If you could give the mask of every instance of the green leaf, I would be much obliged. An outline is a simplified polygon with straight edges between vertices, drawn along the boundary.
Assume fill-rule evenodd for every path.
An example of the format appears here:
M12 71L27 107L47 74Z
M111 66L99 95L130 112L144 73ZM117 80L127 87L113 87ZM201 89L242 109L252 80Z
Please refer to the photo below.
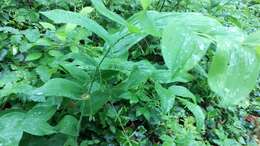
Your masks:
M113 48L111 51L111 56L116 57L120 57L126 59L128 54L128 49L130 48L144 38L149 34L154 34L152 30L156 30L155 32L160 34L162 29L167 25L170 20L178 14L172 13L161 13L154 11L145 11L146 21L142 19L144 11L135 14L127 20L130 24L132 24L138 28L138 30L143 31L145 32L140 33L133 33L128 35L126 35L130 32L128 32L129 27L122 27L118 32L114 34L115 36L114 38L117 40L123 36L127 36L121 39L120 40ZM142 27L142 23L146 25L144 26L148 26L149 21L154 22L151 24L156 26L150 26L146 29L143 25ZM140 21L144 21L144 22L140 22ZM158 30L159 32L156 31Z
M134 89L138 87L146 82L150 75L149 72L146 72L137 67L133 67L133 70L129 76L127 80L120 84L119 86L122 88L122 87L126 89Z
M260 44L260 38L259 40L260 36L260 31L255 31L257 32L252 33L248 36L247 37L245 41L244 40L244 45L249 46L254 48L255 47L259 46Z
M35 29L28 29L24 31L23 32L23 33L27 39L31 42L35 42L40 38L40 34L39 30Z
M160 30L158 26L157 28L156 22L151 15L148 15L150 14L146 12L148 11L142 11L144 12L140 12L140 14L138 18L139 21L141 26L141 31L145 33L150 34L157 37L161 37L161 30Z
M83 87L77 83L66 79L59 78L55 78L50 80L41 87L33 91L33 95L38 96L58 96L67 97L73 99L79 100L81 95L83 91Z
M127 27L129 31L133 33L134 32L139 32L139 29L135 26L129 23L123 18L119 15L107 9L104 4L102 0L91 0L92 3L98 12L108 18L122 25Z
M92 20L86 16L82 15L83 14L68 11L56 9L56 10L47 11L45 12L41 12L41 13L56 23L66 23L75 24L86 28L90 31L95 33L102 38L107 42L111 42L111 37L107 31L101 26L93 20Z
M260 58L257 56L255 48L249 47L244 47L240 44L243 44L244 36L239 30L231 29L225 29L221 35L216 35L217 41L217 50L213 58L212 64L211 64L209 72L208 81L210 88L218 95L222 97L221 104L223 106L229 106L236 105L240 102L247 97L250 92L254 87L260 70Z
M10 112L0 117L0 145L7 146L18 146L19 144L20 139L22 138L23 130L20 124L23 121L25 114L20 112Z
M152 2L152 0L140 0L142 6L144 10L147 10L150 5Z
M172 86L168 89L176 96L178 96L191 98L194 103L196 103L196 98L193 93L190 92L187 88L182 86L178 86L174 85L175 86Z
M107 9L104 4L102 0L91 0L92 3L96 9L99 13L114 21L122 25L128 26L128 24L126 20L119 15Z
M90 78L87 72L86 72L82 69L72 64L67 63L64 63L60 64L62 67L64 67L64 69L70 73L72 77L76 79L80 82L85 83L88 81L90 81Z
M205 54L211 42L211 40L207 37L209 32L210 34L215 28L221 25L215 20L208 17L197 14L187 13L173 18L171 23L166 26L163 32L161 43L162 53L165 63L169 69L171 69L174 75L185 72L193 68L201 59ZM191 22L193 23L186 23Z
M54 106L42 105L38 105L36 106L26 113L25 118L22 123L21 122L24 131L34 135L36 135L40 136L52 134L56 132L55 129L46 122L47 121L51 118L56 111L56 109Z
M60 57L64 55L61 51L55 50L49 50L48 54L51 56L56 57Z
M111 94L107 92L95 91L97 92L92 93L86 101L86 107L84 112L86 116L94 115L97 112L109 101L110 97Z
M26 83L20 83L22 82L18 83L10 84L10 83L5 85L3 89L0 90L0 97L7 97L12 94L24 94L22 95L30 96L30 93L35 89L30 85L29 85ZM34 99L28 98L34 101L43 101L43 99L41 100Z
M30 53L26 58L25 60L28 61L33 61L38 59L42 57L42 53L38 52L33 52L35 53Z
M178 98L188 109L195 117L196 121L196 125L198 130L204 130L205 128L205 116L201 108L201 107L186 100Z
M63 59L65 60L69 59L73 59L77 61L81 62L85 65L89 66L93 66L94 67L98 64L96 60L90 56L86 54L78 53L70 53L66 55L65 55Z
M55 26L49 23L45 22L38 22L44 27L42 28L49 29L55 31L56 30Z
M47 82L51 77L50 69L46 66L42 65L40 66L39 66L35 69L40 78L43 82Z
M147 120L149 121L151 118L151 114L148 107L138 107L136 110L136 116L138 116L143 115L146 119Z
M161 105L161 108L164 113L165 113L169 112L172 108L174 104L175 98L174 94L172 94L172 92L168 89L163 88L159 83L156 83L155 85L155 89L157 93L159 96L160 101Z
M53 127L50 126L46 121L51 118L55 112L56 108L52 106L44 105L36 105L36 106L26 113L20 112L10 112L0 117L0 145L7 146L18 146L23 134L23 132L27 132L34 135L41 135L39 136L45 135L52 134L56 132Z
M62 119L58 124L56 127L57 130L61 133L66 134L72 136L77 136L77 128L78 120L73 116L69 115L65 115Z

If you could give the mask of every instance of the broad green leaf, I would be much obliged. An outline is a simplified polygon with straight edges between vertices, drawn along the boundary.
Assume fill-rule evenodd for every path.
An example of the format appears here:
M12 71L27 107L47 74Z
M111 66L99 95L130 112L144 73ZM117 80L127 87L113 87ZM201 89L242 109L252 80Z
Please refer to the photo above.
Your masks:
M23 130L21 126L21 122L23 121L25 114L20 112L10 112L0 117L0 145L5 146L18 146L19 144L20 139L22 138Z
M52 134L56 132L53 127L50 126L46 121L51 118L51 116L55 113L56 109L52 106L44 105L36 105L36 106L26 113L20 112L10 112L0 117L0 145L7 146L18 146L23 134L24 131L33 135L41 135L39 136L45 135Z
M156 83L155 85L155 89L157 93L159 96L160 101L161 105L161 108L164 113L165 113L169 112L172 108L174 104L175 98L174 94L172 94L172 92L168 89L163 88L159 83Z
M204 37L213 31L220 25L217 21L213 19L199 14L188 13L173 18L171 23L168 24L165 28L162 36L161 45L162 53L165 63L169 69L171 69L174 75L182 73L187 71L193 68L200 60L205 54L208 48L211 41L208 37ZM191 22L193 23L186 23Z
M66 23L75 24L86 28L90 31L95 33L102 38L107 42L111 42L111 37L107 31L101 26L93 20L92 20L86 16L82 15L79 13L62 10L56 9L57 10L52 10L44 12L40 12L44 15L56 23Z
M36 106L26 113L25 118L21 124L23 128L24 131L31 134L40 136L52 134L56 132L54 128L47 123L47 122L53 115L56 111L56 109L54 106L42 105L36 105Z
M67 115L63 117L61 121L60 121L56 127L57 130L61 133L66 134L72 136L77 136L77 127L78 121L75 117L70 115Z
M213 58L212 63L210 67L208 80L210 88L218 95L222 97L221 104L223 106L228 106L237 105L241 101L247 97L250 92L254 87L260 70L260 58L257 56L255 48L248 46L242 47L244 37L243 33L239 32L239 30L231 29L225 29L223 35L216 35L217 43L217 50Z
M176 96L178 96L191 98L194 103L196 103L196 98L193 93L190 92L187 88L182 86L178 86L174 85L175 86L172 86L168 89Z
M33 91L33 95L38 96L58 96L67 97L73 99L79 100L81 95L83 91L83 87L77 83L66 79L59 78L55 78L50 80L41 87L36 89Z
M183 102L183 103L194 116L196 120L196 125L199 131L200 130L204 130L205 128L205 116L201 108L201 107L186 100L182 99L179 98L180 101Z
M44 121L41 121L37 119L26 119L25 121L24 119L23 129L24 131L33 135L41 136L48 135L56 133L55 129L51 125Z
M96 9L99 13L114 21L122 25L127 26L128 26L128 24L126 20L117 14L107 9L104 4L102 0L91 0L92 3Z

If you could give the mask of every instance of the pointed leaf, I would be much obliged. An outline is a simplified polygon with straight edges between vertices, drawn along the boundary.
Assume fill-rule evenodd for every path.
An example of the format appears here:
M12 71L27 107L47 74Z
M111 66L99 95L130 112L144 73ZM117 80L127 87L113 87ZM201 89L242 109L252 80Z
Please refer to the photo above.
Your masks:
M164 88L158 83L155 84L155 89L160 98L158 99L160 99L161 107L162 111L165 113L169 112L172 108L174 104L175 97L170 90Z
M47 123L47 122L53 115L56 111L56 109L54 106L42 105L36 105L36 106L26 113L25 118L21 124L23 128L24 131L31 134L40 136L52 134L56 132L54 128Z
M62 10L57 9L55 10L48 11L44 12L40 12L44 15L56 23L69 23L78 25L86 28L90 31L95 33L102 38L107 42L111 42L111 37L107 31L101 26L93 20L79 13L78 13Z
M50 79L51 75L50 70L47 66L41 65L39 66L35 69L40 78L43 82L46 82Z
M68 71L73 78L78 79L76 80L83 83L87 83L85 82L90 81L90 79L89 74L82 69L72 64L68 63L61 63L63 64L59 64L63 67L64 67L65 70Z
M178 96L191 98L194 103L196 103L196 98L193 93L190 92L186 87L180 86L172 86L168 89L176 96Z
M79 100L81 95L83 91L82 85L81 87L78 83L65 79L60 78L56 78L50 80L41 87L33 91L33 95L38 96L61 96Z
M99 13L114 21L122 25L123 25L127 26L128 24L126 20L119 15L107 9L104 4L102 0L91 0L92 3L96 9Z
M182 101L180 102L183 102L190 112L192 112L192 113L194 116L196 120L196 125L199 131L200 130L204 130L205 128L205 116L200 106L199 106L188 101L183 99L178 99Z

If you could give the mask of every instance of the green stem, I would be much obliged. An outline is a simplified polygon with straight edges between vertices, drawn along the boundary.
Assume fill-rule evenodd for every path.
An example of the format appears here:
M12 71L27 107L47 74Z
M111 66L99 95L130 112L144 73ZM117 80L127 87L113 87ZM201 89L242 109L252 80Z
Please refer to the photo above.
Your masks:
M105 54L102 58L101 60L96 67L96 68L91 81L89 85L89 87L87 91L87 93L91 94L91 92L95 79L96 74L99 72L101 64L104 62L105 58L107 58L107 57L114 46L120 41L131 34L132 33L127 33L127 34L120 38L111 45L110 45ZM83 101L82 105L81 103L80 112L80 116L77 127L78 135L77 133L76 141L80 134L81 123L84 115L83 114L85 110L86 106L86 101ZM92 114L92 107L91 102L89 102L90 111Z

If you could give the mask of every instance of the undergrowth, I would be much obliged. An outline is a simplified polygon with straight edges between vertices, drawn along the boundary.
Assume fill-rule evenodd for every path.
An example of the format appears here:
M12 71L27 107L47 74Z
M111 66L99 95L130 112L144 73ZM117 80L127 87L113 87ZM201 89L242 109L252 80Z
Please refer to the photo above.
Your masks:
M259 30L260 20L260 5L259 0L103 0L74 0L70 1L60 0L2 0L0 4L0 101L1 108L0 117L0 146L80 146L101 145L144 146L148 145L161 146L245 146L257 146L257 138L260 134L259 126L259 106L260 34Z

